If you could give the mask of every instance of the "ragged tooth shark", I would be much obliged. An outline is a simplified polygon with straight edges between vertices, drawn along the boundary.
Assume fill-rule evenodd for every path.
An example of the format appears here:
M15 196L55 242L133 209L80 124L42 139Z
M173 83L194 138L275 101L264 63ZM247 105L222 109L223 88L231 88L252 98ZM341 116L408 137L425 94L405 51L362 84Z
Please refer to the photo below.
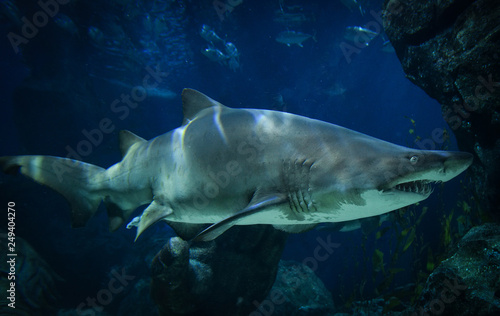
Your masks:
M126 131L120 133L120 145L124 159L107 169L71 159L47 156L12 156L0 158L0 165L6 173L19 172L35 181L50 187L64 196L71 205L73 226L83 226L96 211L102 201L106 204L110 229L115 230L123 224L139 206L149 204L142 214L131 222L128 227L137 226L137 237L153 224L161 220L166 221L181 238L202 241L212 240L234 225L270 224L287 232L299 232L307 230L322 222L343 222L383 214L426 199L431 193L431 183L450 180L465 170L472 162L472 155L464 152L427 151L399 146L332 124L288 113L266 110L229 108L197 91L184 88L182 95L184 120L182 126L148 141Z

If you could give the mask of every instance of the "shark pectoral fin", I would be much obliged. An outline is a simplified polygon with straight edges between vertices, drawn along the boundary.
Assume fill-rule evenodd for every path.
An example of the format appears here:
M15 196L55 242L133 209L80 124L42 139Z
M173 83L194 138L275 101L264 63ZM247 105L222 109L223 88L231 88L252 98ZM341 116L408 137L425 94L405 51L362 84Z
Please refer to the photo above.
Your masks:
M305 232L311 230L316 227L317 223L312 223L314 224L307 224L287 225L273 225L273 227L279 230L289 233L300 233Z
M137 230L135 242L139 236L149 227L160 220L164 219L173 213L173 210L169 207L165 205L160 204L155 201L153 201L144 211L141 216L138 224L132 226L137 226Z
M267 195L262 197L256 198L254 197L247 207L235 214L221 221L210 226L198 234L192 241L209 241L213 240L219 236L233 226L246 217L254 214L261 211L265 211L265 208L273 205L280 204L286 201L287 197L283 194L277 194L275 195Z

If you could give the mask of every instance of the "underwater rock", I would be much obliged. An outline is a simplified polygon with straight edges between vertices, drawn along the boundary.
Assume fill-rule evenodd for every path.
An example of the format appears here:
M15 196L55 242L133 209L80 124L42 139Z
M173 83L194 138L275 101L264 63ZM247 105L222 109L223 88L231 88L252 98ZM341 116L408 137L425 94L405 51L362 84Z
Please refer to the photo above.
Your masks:
M59 295L56 289L56 283L63 281L50 267L48 263L32 248L30 244L19 236L15 236L15 250L16 256L7 256L0 263L0 289L2 293L0 300L0 314L5 315L38 315L53 314L58 307L59 299ZM8 249L7 233L0 231L3 240L0 244L0 249L3 254L11 253ZM11 292L16 294L12 296L14 300L9 299ZM14 286L10 283L14 281Z
M496 0L477 0L409 1L385 0L383 21L385 30L408 78L441 104L443 116L455 134L460 149L476 154L475 163L471 169L478 200L484 201L486 208L498 213L500 202L500 71L500 2ZM436 139L426 145L437 147L443 139Z
M401 315L397 312L384 312L384 307L386 303L383 298L374 298L374 299L362 301L354 301L349 305L351 305L350 309L352 309L347 313L337 313L333 316L344 316L355 315L359 316L380 315Z
M158 312L154 303L150 297L150 288L151 280L149 276L140 279L134 283L133 288L128 295L118 302L119 306L118 311L112 315L140 315L157 316Z
M80 310L72 309L63 309L58 311L55 315L58 316L69 316L82 315L103 316L111 316L110 314L103 311L96 311L96 310L92 308L89 308Z
M190 244L178 237L170 238L166 244L153 260L151 268L152 274L151 295L158 307L160 315L247 315L255 309L254 301L262 301L272 287L278 269L278 265L288 234L277 230L268 225L254 225L248 226L234 227L214 241Z
M302 315L315 316L320 316L333 315L334 305L331 295L322 282L307 265L301 264L297 262L281 260L279 265L278 272L274 285L265 300L259 302L255 301L256 310L249 315L254 316L265 315L286 316L298 316Z
M413 309L413 315L429 314L436 315L500 315L500 225L494 224L486 224L471 229L459 243L455 254L441 263L428 278L426 285L418 300L416 305Z

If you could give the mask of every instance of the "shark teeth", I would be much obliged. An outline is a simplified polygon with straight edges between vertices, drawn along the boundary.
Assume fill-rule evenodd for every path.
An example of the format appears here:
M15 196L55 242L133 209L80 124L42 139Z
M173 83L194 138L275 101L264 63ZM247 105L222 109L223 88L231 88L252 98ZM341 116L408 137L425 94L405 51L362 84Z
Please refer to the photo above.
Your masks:
M409 182L401 183L395 186L394 189L405 192L411 193L415 193L424 195L428 195L432 193L433 190L431 184L434 181L421 180L417 180L419 181L413 181Z

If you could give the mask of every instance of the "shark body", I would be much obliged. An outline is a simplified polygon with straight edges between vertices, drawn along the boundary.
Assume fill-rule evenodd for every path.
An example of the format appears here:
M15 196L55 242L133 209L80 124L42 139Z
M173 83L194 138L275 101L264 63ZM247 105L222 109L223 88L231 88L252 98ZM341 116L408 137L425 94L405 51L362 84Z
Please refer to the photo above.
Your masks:
M154 223L164 219L182 238L200 241L212 240L234 225L271 224L280 229L290 232L299 232L307 230L322 222L343 222L383 214L425 199L432 193L430 183L450 180L466 169L472 162L472 154L460 152L426 151L407 148L393 144L332 124L292 114L267 110L229 108L194 90L186 89L182 93L184 120L181 127L148 141L124 130L119 136L123 160L107 169L65 158L46 156L13 156L0 158L0 165L5 172L17 171L60 192L71 203L73 226L83 226L95 212L102 201L106 204L111 230L115 230L126 221L138 206L149 204L140 217L135 218L128 226L137 226L137 236Z

